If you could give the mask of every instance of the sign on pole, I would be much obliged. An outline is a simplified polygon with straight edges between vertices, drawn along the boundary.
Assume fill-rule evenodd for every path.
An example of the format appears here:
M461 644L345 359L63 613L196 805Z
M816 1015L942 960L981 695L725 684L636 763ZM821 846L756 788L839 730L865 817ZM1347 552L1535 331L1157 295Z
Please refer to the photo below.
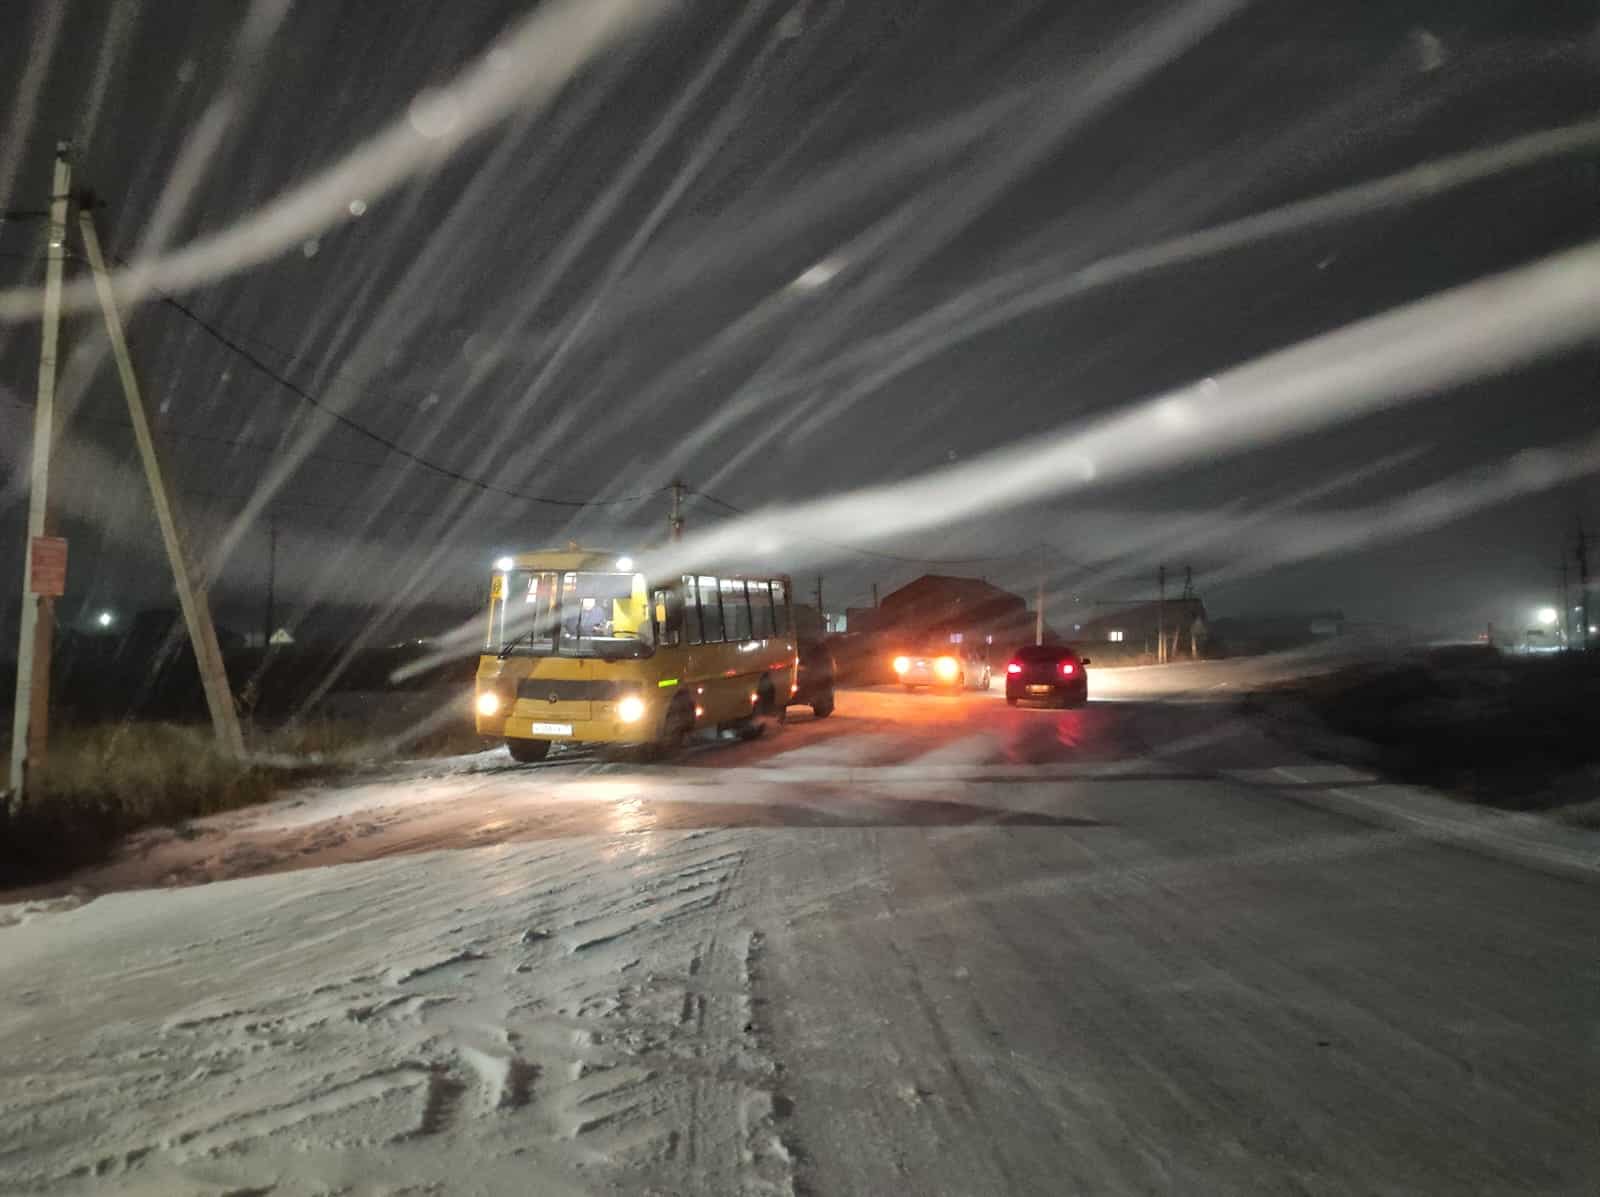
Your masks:
M65 592L68 546L66 539L52 536L36 536L31 539L30 550L30 590L33 595L52 598L62 597Z

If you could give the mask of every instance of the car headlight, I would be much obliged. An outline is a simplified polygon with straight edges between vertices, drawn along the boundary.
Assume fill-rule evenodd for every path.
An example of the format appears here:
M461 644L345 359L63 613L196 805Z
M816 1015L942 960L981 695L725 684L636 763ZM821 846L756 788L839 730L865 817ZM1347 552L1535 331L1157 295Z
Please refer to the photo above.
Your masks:
M476 701L476 709L479 714L485 716L493 716L499 711L501 704L500 696L495 691L484 691L478 694Z
M903 674L909 670L910 666L910 659L904 656L899 656L893 659L893 668L896 673Z
M944 680L951 680L955 679L959 671L958 663L954 658L946 656L937 659L934 666L937 676Z
M643 699L636 695L628 695L617 702L616 713L621 722L630 723L639 721L645 715L645 704Z

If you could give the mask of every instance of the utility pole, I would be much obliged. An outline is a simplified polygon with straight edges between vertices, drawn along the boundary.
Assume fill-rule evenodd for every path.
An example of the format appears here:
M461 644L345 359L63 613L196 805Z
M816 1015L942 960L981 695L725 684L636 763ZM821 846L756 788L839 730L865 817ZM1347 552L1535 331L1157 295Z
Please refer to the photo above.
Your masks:
M278 537L276 519L274 515L269 515L268 520L269 544L269 554L263 644L263 651L269 650L276 625L275 604L275 592L277 541Z
M1166 663L1166 649L1164 613L1166 581L1166 568L1163 562L1158 568L1158 663Z
M878 585L875 581L871 586L872 599L874 609L878 609L879 605L879 589Z
M815 603L820 625L821 634L826 634L827 630L825 614L823 604L823 575L818 574L815 578Z
M122 321L105 265L91 211L81 205L78 223L120 378L141 461L145 471L160 530L219 746L225 754L242 757L244 750L242 735L205 589L190 558L185 537L179 523L179 507L162 464L126 342Z
M1591 618L1589 596L1589 566L1587 552L1587 539L1585 535L1581 515L1578 520L1576 553L1578 566L1580 594L1580 633L1583 649L1587 652L1590 646L1589 628Z
M67 220L71 178L67 143L57 143L49 210L47 264L30 475L28 527L29 547L25 556L9 780L12 793L23 794L30 774L44 765L48 746L48 708L54 627L53 594L34 593L42 580L34 577L34 548L49 534L49 477L55 425L54 403Z
M1570 642L1571 617L1568 580L1568 560L1563 550L1561 561L1560 618L1555 625L1564 645Z
M1040 560L1036 599L1035 646L1043 644L1045 597L1045 576L1046 564L1045 547L1042 543L1039 547Z
M674 542L682 540L684 521L682 513L682 502L683 494L686 488L684 482L676 479L671 483L672 503L669 519L669 539Z

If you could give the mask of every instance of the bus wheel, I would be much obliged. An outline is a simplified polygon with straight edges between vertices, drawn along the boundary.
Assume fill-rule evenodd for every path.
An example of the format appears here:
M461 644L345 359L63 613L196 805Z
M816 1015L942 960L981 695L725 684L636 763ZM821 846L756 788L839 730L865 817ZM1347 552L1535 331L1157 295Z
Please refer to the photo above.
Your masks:
M694 714L692 702L682 698L674 701L667 713L664 724L662 738L658 746L660 755L674 754L683 751L687 747L693 731Z
M519 763L535 763L543 760L547 757L551 744L549 740L538 740L509 737L505 740L507 748L512 758Z

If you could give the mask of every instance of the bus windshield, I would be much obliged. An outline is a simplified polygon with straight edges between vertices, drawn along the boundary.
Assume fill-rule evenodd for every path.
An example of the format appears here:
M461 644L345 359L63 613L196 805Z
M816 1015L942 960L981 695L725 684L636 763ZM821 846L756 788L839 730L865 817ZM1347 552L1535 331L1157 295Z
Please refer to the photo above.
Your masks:
M492 590L490 629L486 650L501 655L546 655L612 658L649 656L654 648L654 630L643 577L635 574L514 569L497 576L497 586Z

